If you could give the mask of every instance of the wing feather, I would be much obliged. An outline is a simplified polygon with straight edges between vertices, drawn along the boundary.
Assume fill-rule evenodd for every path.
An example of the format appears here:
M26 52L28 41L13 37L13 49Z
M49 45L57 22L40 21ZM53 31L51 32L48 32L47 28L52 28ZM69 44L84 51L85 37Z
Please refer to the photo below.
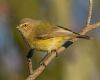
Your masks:
M76 36L77 33L73 32L70 30L61 26L54 25L47 22L40 22L42 23L38 26L37 27L35 31L36 35L36 38L41 39L47 39L56 37L69 36Z

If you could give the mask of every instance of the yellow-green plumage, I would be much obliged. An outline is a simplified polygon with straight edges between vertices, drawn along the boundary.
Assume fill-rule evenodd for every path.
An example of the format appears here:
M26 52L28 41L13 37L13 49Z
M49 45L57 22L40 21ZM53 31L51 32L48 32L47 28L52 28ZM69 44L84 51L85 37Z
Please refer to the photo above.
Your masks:
M48 51L55 50L60 47L65 43L65 41L69 40L71 36L67 36L67 33L65 37L65 35L59 36L60 35L55 35L53 32L59 29L57 26L50 24L49 23L44 21L45 22L41 22L40 25L38 25L35 29L34 27L34 32L33 32L29 35L28 40L27 40L31 48L34 48L38 50ZM74 36L75 38L75 33Z
M66 40L65 37L57 37L55 38L45 39L41 40L39 39L33 40L29 39L28 41L30 46L33 48L38 49L36 50L41 50L48 51L55 50L60 47L61 47L62 43L63 45Z
M78 36L80 38L86 38L84 37L88 38L85 36L83 36L71 31L72 30L66 29L65 29L62 27L51 24L45 21L39 21L31 19L26 19L22 20L20 25L18 27L19 30L23 36L25 40L26 40L30 47L38 50L48 51L55 50L60 47L67 41L71 39L76 38Z

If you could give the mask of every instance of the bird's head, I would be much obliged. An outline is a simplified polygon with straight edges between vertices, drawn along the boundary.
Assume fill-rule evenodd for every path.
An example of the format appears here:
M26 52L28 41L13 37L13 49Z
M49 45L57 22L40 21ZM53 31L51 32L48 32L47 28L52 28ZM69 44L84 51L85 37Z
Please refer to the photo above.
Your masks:
M39 25L40 21L31 19L29 18L25 18L21 20L19 26L16 27L21 33L24 37L27 37L33 30L34 32L34 28L38 25Z

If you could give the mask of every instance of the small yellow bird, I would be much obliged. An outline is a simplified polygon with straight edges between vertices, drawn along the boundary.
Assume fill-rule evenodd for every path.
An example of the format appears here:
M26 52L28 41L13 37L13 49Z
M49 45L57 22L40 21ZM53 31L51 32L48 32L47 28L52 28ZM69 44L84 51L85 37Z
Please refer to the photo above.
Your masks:
M71 40L75 38L80 38L89 39L89 37L84 35L81 35L70 30L66 28L59 26L51 24L45 21L34 20L29 18L25 18L21 20L19 26L17 27L20 32L22 35L24 39L28 44L30 47L30 48L43 51L47 51L49 54L52 50L56 50L60 47L67 41Z

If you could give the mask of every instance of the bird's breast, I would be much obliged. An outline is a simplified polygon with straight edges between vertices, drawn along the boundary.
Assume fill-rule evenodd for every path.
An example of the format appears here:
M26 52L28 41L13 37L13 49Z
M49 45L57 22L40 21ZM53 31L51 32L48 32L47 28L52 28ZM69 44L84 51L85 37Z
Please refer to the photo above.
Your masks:
M56 49L60 47L65 43L66 39L63 37L54 37L56 38L44 39L45 40L40 39L34 40L34 39L29 41L29 45L33 48L37 49L37 50L50 51Z

